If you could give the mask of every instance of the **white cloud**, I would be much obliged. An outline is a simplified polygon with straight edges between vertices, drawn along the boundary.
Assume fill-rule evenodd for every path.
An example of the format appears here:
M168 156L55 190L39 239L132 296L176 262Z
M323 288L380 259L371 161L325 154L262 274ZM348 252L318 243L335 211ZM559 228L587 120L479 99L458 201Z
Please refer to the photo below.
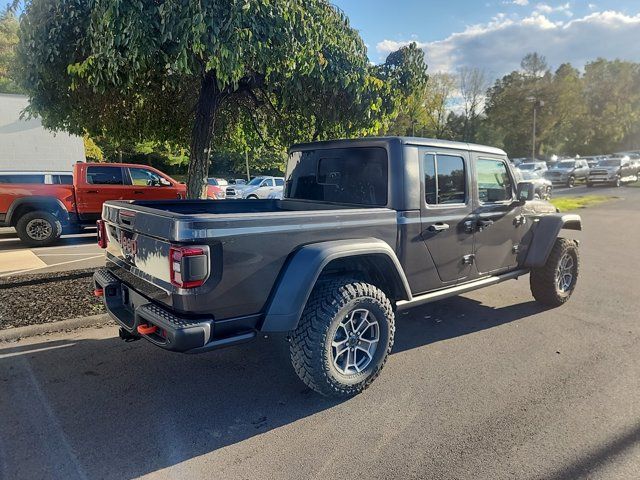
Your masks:
M504 0L503 3L506 4L516 5L521 6L525 6L529 5L529 0Z
M568 21L553 21L538 11L525 18L498 16L487 23L467 27L463 32L455 33L443 40L431 42L418 42L419 46L425 50L430 72L442 71L453 72L460 66L477 66L485 69L489 75L497 77L519 68L522 56L535 51L545 56L552 67L558 67L561 63L570 62L580 69L586 62L601 57L612 59L617 58L640 62L640 42L630 41L640 36L640 14L634 16L614 11L602 11ZM385 40L375 46L381 56L411 42L407 41Z
M544 3L538 3L535 8L536 12L549 15L555 13L563 13L569 17L573 16L573 12L570 10L571 6L569 2L556 6L552 6L548 4Z

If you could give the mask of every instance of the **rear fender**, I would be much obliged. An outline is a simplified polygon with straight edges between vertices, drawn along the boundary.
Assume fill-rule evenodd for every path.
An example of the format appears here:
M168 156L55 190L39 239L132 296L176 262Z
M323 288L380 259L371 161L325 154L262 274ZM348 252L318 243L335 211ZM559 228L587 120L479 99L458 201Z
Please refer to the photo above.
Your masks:
M17 199L12 203L7 212L6 220L5 221L7 225L15 225L20 217L24 213L32 211L43 210L49 212L58 217L63 224L69 223L69 213L67 209L60 199L54 197L40 196L30 196Z
M534 228L532 239L528 248L526 258L524 264L525 267L534 268L544 266L557 239L561 229L578 230L582 230L581 216L574 214L553 214L541 217Z
M320 275L334 262L338 262L344 259L365 260L365 264L375 266L376 271L382 274L395 300L408 300L412 298L408 282L399 261L392 248L382 240L371 238L361 239L331 241L305 245L295 252L283 268L271 293L261 331L268 332L285 332L295 329L310 295Z

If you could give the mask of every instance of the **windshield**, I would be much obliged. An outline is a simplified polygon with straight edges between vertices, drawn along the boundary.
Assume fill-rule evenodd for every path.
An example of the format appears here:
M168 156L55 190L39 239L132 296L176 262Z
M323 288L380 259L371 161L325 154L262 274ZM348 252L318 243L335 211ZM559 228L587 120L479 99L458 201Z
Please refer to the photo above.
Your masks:
M556 164L554 168L563 169L567 169L574 168L575 166L575 161L561 161Z
M288 160L285 193L285 198L363 205L387 205L388 167L387 152L382 148L355 148L325 149L293 152Z
M607 160L603 160L598 163L598 166L602 166L606 167L611 166L620 166L621 164L621 159L605 159Z
M208 185L217 186L218 184L217 180L214 178L208 178L207 181Z
M530 171L521 171L520 173L522 178L525 180L533 180L541 178L537 173Z
M246 185L252 186L256 186L261 184L264 179L264 177L257 177L253 179Z
M518 166L519 169L524 171L525 170L533 170L536 168L536 164L532 163L523 163Z

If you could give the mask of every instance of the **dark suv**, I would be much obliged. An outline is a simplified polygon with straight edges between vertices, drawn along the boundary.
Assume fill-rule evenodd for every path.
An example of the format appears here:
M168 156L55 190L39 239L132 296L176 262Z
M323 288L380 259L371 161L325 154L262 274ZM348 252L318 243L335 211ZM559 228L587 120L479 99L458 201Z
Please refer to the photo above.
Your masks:
M426 139L392 137L320 142L291 147L283 199L218 201L112 201L105 204L99 228L99 243L106 248L107 266L94 275L96 294L101 295L110 314L121 325L120 336L128 341L141 337L166 350L196 353L253 340L257 335L281 334L289 340L293 369L308 386L325 395L349 396L364 390L379 374L394 343L395 312L530 274L532 296L546 306L560 306L569 299L578 279L578 249L576 241L558 237L562 229L581 230L580 216L560 213L546 201L534 200L533 184L517 183L505 152L496 148Z

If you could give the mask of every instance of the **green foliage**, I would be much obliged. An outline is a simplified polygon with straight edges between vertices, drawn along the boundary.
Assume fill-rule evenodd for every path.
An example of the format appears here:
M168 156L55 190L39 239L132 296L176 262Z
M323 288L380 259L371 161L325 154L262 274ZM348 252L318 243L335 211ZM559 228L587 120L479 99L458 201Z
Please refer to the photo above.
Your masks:
M14 80L15 68L15 50L18 43L18 37L19 23L16 16L8 9L0 14L0 93L21 93L21 89Z
M531 156L532 136L533 100L543 101L544 105L537 112L536 144L537 155L593 155L640 148L640 65L629 62L599 59L587 64L583 74L568 64L563 64L553 74L549 71L542 57L530 54L523 61L523 71L515 71L495 82L488 92L485 111L486 118L479 134L480 141L501 146L513 157Z
M83 137L85 153L85 156L88 161L96 162L100 162L104 161L104 155L102 151L92 138L85 134Z
M363 42L342 13L325 0L248 1L152 0L125 3L118 0L29 0L25 4L19 49L21 82L31 98L30 112L39 115L47 128L106 138L115 146L138 144L147 141L190 146L189 195L201 195L209 161L209 148L220 149L229 146L255 150L260 145L269 145L272 152L283 152L283 146L296 141L377 133L396 113L400 94L420 83L422 52L413 46L393 57L387 72L370 68Z

